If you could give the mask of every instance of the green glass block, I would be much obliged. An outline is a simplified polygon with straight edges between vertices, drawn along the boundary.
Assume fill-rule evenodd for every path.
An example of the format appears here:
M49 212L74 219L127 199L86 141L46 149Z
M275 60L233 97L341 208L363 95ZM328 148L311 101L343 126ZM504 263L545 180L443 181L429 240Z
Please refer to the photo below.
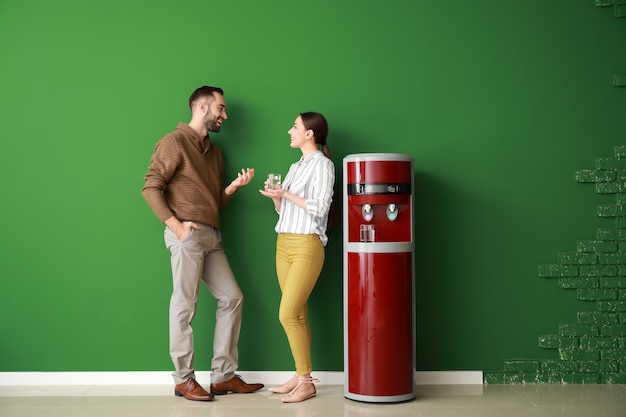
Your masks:
M615 145L614 148L614 156L618 158L622 158L626 157L626 145Z
M559 348L566 349L574 349L579 347L579 338L577 337L559 337Z
M505 373L504 380L505 380L505 384L521 384L523 381L523 375L520 373Z
M578 323L591 324L619 324L619 314L617 313L604 312L592 311L588 311L584 312L577 312Z
M582 252L617 252L617 245L615 242L607 241L589 240L591 241L578 241L577 246L577 251Z
M489 372L484 374L484 383L487 384L505 384L505 373L503 372Z
M626 311L626 301L599 301L598 304L598 311L621 312Z
M522 375L522 383L525 384L536 384L538 383L539 375L541 375L537 372L523 372Z
M561 365L561 361L557 360L542 360L540 361L541 367L541 372L546 374L555 373L559 373L562 369Z
M514 360L503 360L503 368L505 372L524 372L535 371L535 372L540 370L540 365L539 361L535 360L520 359L518 360L512 359Z
M579 362L580 370L583 373L597 373L600 371L600 367L601 361L597 360L582 360Z
M612 289L619 289L623 288L626 289L626 277L622 276L617 277L601 277L599 280L599 285L601 288ZM621 268L618 271L618 273L622 273Z
M573 360L584 361L595 361L601 359L601 352L598 350L596 350L574 349L572 353Z
M565 253L560 253L558 256L558 260L559 264L564 265L593 265L598 263L598 255L595 253L573 252L567 252ZM606 229L609 230L614 231L614 235L617 235L617 229Z
M613 289L577 289L577 299L587 301L604 300L616 300L618 296L617 290Z
M598 228L596 231L596 238L599 240L615 240L619 239L619 230L621 229L613 228Z
M562 360L561 363L561 371L564 372L570 372L568 373L577 372L579 369L579 363L576 361L566 360Z
M539 265L539 277L574 277L578 276L578 267L569 265L560 265L553 264L549 265Z
M615 217L620 216L621 212L621 206L616 204L608 204L606 205L600 205L599 204L597 213L599 217Z
M601 352L601 357L603 360L607 360L626 361L626 349L603 349Z
M600 373L584 373L572 373L572 384L596 384L600 383Z
M626 324L606 324L601 326L601 335L607 337L613 336L618 337L626 336Z
M573 349L560 349L559 352L559 356L561 360L566 361L572 361L573 359L573 353L572 355Z
M595 179L595 171L593 170L578 170L580 171L576 171L576 182L583 183L592 183L596 182Z
M619 340L615 337L585 337L580 339L580 345L581 349L589 350L610 349L619 348Z
M596 157L596 169L626 169L626 159L606 157Z
M559 335L572 337L577 336L583 337L584 336L597 336L600 334L600 330L597 325L574 323L564 323L559 325Z
M619 361L609 360L601 360L600 363L600 367L599 372L606 373L617 373L620 368L619 365Z
M615 194L623 192L623 185L619 183L613 182L609 182L611 183L596 183L595 186L595 192L599 194Z
M603 275L607 276L617 276L617 267L613 265L626 264L626 253L620 252L616 253L603 253L599 254L599 263L605 265L611 264L612 266L611 271L610 269L611 275L605 274Z
M559 288L567 289L586 288L599 288L599 279L590 277L577 278L567 277L559 277L558 282Z
M613 171L600 170L588 169L581 169L580 171L576 171L576 182L589 183L595 183L605 181L615 181L615 172Z
M588 336L599 336L599 327L595 325L588 325L576 323L566 323L559 325L559 332L560 336L572 337L577 336L581 337Z
M576 172L576 181L582 183L590 183L611 182L616 181L617 175L615 171L611 170L580 170Z
M576 372L574 373L562 373L562 379L564 384L598 384L600 381L600 373L586 373Z
M542 373L537 374L535 383L540 384L560 384L561 382L561 374L557 372L552 372L546 373L542 372Z
M539 338L539 346L540 348L551 349L555 349L560 347L559 342L559 336L555 335L540 335Z
M579 276L583 277L588 276L602 276L606 277L617 276L618 272L618 269L616 265L608 264L603 265L583 265L579 266ZM600 254L603 255L610 255L608 254Z
M618 373L606 373L602 374L601 379L601 383L606 384L626 384L626 372L622 372Z

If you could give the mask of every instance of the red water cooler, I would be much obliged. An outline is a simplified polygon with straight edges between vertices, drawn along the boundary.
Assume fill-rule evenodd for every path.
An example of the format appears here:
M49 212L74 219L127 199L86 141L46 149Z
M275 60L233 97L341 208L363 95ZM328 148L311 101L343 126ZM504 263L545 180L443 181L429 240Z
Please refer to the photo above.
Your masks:
M344 302L344 396L349 399L367 402L399 402L415 398L415 333L413 203L413 161L411 157L401 154L374 153L347 155L343 161L343 228L344 250L343 268Z

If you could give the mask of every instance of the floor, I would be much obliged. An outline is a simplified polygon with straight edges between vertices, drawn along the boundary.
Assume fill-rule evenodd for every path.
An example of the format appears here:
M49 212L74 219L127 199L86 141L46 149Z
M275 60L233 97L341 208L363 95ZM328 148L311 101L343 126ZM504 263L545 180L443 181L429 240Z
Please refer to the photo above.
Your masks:
M237 416L272 417L484 417L626 417L626 385L434 385L417 387L417 398L408 402L389 404L356 402L343 397L343 385L317 385L318 396L299 404L283 404L280 400L280 395L272 394L265 389L253 394L231 394L219 397L213 402L196 402L173 396L173 387L156 385L148 386L0 386L0 417L201 417L233 417Z

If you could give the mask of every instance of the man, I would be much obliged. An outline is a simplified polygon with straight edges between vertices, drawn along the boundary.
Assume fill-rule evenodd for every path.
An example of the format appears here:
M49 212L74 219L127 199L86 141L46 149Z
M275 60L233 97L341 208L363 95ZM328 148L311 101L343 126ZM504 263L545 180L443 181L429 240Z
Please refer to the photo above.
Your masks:
M219 226L219 209L228 203L239 188L249 183L254 175L254 169L243 169L227 187L223 187L224 166L221 149L211 142L209 132L219 132L223 121L227 119L223 90L217 87L202 86L193 92L189 100L192 116L189 124L179 123L175 130L161 139L156 145L142 191L143 196L158 218L165 223L165 243L171 254L173 290L170 302L170 353L174 366L175 395L191 400L210 401L214 399L213 394L218 395L230 392L247 393L259 390L264 384L246 384L235 372L238 366L238 342L242 315L243 295L234 277L222 247ZM193 365L194 355L193 333L191 323L196 311L200 278L217 301L210 393L196 382Z

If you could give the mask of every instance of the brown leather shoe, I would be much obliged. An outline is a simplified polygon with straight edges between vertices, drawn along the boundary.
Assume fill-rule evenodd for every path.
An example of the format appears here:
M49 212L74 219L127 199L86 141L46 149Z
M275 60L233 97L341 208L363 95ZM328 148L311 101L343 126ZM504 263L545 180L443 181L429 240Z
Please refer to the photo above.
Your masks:
M210 388L211 392L216 395L222 395L226 394L230 392L235 393L250 393L258 390L264 387L264 385L260 383L248 384L243 381L240 376L236 375L234 377L227 381L219 383L211 383Z
M175 396L183 397L189 400L202 401L211 401L215 398L212 394L203 389L203 388L193 377L182 383L175 386Z

